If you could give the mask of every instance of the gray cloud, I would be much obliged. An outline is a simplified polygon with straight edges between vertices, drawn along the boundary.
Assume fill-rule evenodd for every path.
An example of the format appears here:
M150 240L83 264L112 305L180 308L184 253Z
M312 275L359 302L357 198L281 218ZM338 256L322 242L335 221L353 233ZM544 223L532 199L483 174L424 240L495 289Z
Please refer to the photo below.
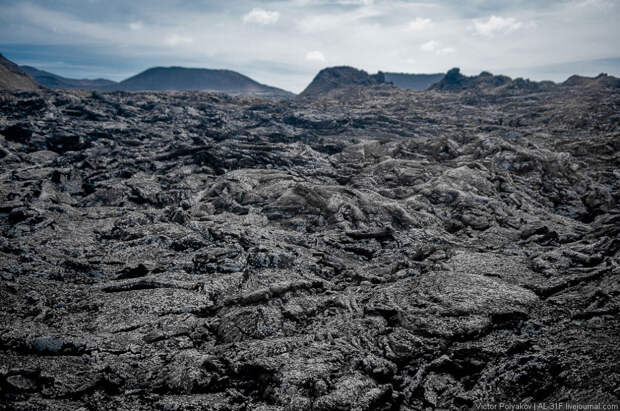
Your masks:
M264 82L300 92L322 65L348 64L370 71L435 72L459 66L468 74L488 70L500 72L504 69L535 78L542 74L533 68L569 62L618 57L617 45L620 29L616 22L620 16L620 5L612 0L565 0L545 1L523 0L454 2L446 0L429 1L381 0L323 0L202 2L167 1L65 0L31 2L5 0L0 5L0 47L41 62L40 46L72 48L76 53L97 62L91 66L92 76L112 72L121 59L125 62L122 71L126 73L128 64L140 70L148 63L233 68Z

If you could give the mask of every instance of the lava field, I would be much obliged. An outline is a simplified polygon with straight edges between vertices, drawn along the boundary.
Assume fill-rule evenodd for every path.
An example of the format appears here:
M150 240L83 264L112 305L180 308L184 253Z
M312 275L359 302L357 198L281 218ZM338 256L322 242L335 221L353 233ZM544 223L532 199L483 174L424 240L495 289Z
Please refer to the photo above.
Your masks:
M620 402L620 89L582 83L535 90L469 91L405 91L383 84L338 90L316 98L268 99L199 92L139 93L44 90L0 95L0 409L43 410L358 410L470 409L487 402Z

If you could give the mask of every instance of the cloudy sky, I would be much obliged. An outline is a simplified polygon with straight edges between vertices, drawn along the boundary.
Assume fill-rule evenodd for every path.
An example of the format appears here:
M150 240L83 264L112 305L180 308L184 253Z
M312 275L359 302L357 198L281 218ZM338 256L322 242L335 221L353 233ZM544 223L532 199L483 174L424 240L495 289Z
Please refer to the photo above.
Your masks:
M442 72L457 65L468 75L485 70L515 76L561 81L574 72L593 76L601 71L620 76L620 0L422 0L292 0L286 1L216 0L144 0L0 0L0 52L19 64L27 64L69 77L106 78L121 80L152 66L176 65L237 70L262 82L299 93L319 70L325 66L351 65L373 73L379 70L418 73Z

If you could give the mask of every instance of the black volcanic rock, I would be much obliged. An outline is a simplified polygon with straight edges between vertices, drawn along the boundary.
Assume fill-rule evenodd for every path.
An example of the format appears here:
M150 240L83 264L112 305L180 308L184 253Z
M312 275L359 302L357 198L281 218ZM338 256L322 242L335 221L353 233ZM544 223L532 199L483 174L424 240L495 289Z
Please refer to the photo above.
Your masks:
M552 82L548 81L537 82L521 78L513 79L504 75L493 75L492 73L485 71L476 76L466 76L461 73L459 68L453 68L447 72L443 79L429 87L429 90L456 92L469 92L487 94L504 94L511 95L545 91L549 91L557 86Z
M481 86L494 86L501 85L510 80L510 79L504 76L499 77L497 83L495 80L495 76L488 72L483 72L478 76L466 76L461 73L459 68L453 68L446 73L442 80L429 87L429 89L433 90L450 91L454 92L477 88Z
M527 79L519 78L515 78L505 86L505 90L518 90L534 92L547 91L557 86L556 84L550 81L534 81Z
M458 90L462 90L466 88L473 83L472 79L460 73L460 68L452 68L445 74L442 80L428 88L434 90L454 91Z
M172 67L154 67L121 82L101 89L108 91L187 91L191 90L224 92L233 94L288 98L294 96L294 94L284 90L261 84L242 74L228 70L219 70L196 68Z
M577 85L508 92L509 85L529 87L526 81L490 87L495 93L429 91L415 92L377 85L334 89L317 99L270 99L201 92L106 93L48 89L38 93L2 93L0 103L0 410L319 410L402 411L439 409L468 410L501 403L548 409L553 404L618 404L618 363L620 356L620 123L617 118L620 89ZM496 79L486 74L478 81L493 85Z
M620 88L620 79L613 76L610 76L605 73L602 73L595 77L590 77L575 75L572 76L562 83L563 86L572 87L576 86L583 87L617 88Z
M402 89L410 90L426 90L427 88L443 79L445 73L425 74L394 73L390 72L385 72L384 74L386 82L390 82L395 86Z
M7 140L22 143L27 143L32 135L32 130L31 125L26 123L22 124L14 124L4 129L0 132Z
M32 77L40 85L48 88L69 89L87 89L94 90L115 84L115 81L104 79L75 79L63 77L46 71L40 70L30 66L21 66L21 69Z
M0 54L0 90L17 91L35 91L39 90L39 87L32 77L26 73L17 65Z
M331 90L360 86L370 86L385 83L385 75L381 72L374 75L370 75L365 71L356 69L348 66L335 67L325 68L318 73L313 80L301 94L300 92L300 97L314 97L328 94Z

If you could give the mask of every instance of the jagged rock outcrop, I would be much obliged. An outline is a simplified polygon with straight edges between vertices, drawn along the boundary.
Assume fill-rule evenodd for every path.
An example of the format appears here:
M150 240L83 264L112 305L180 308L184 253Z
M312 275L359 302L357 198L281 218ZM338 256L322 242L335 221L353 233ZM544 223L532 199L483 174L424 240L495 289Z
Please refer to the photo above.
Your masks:
M0 105L0 409L321 410L366 410L471 409L484 404L618 403L618 359L620 355L620 202L619 89L581 86L557 87L520 94L496 93L411 92L372 83L368 87L337 88L312 99L277 100L199 92L148 93L61 91L3 94Z
M476 76L466 76L461 73L459 68L453 68L447 72L443 78L429 87L429 90L460 92L466 91L490 94L518 94L534 92L548 91L557 86L549 81L536 82L521 78L511 79L510 77L502 75L495 75L485 71Z
M381 72L371 75L362 70L347 66L340 66L322 69L313 80L299 96L302 97L315 97L328 94L330 91L339 89L363 86L370 86L385 83L385 75Z
M570 77L561 85L571 87L577 86L580 87L598 87L603 89L608 88L615 89L620 88L620 79L610 76L605 73L602 73L595 77L588 77L584 76L574 75Z

